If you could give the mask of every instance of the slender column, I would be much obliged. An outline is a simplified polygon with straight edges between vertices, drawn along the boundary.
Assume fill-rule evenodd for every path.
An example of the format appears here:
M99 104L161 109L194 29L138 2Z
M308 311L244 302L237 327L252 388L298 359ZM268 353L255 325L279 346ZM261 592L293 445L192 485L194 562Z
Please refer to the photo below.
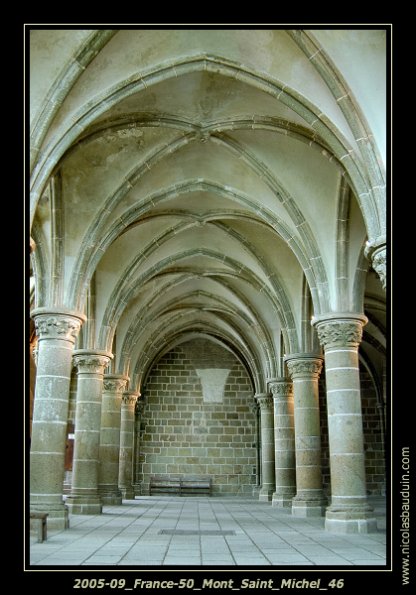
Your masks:
M135 407L135 425L134 434L135 438L134 443L133 469L134 467L133 482L133 486L135 495L140 496L141 494L141 485L142 471L140 463L141 449L141 428L142 420L144 409L144 401L141 399L137 399Z
M100 435L101 405L104 370L112 357L110 353L103 351L81 349L74 352L74 363L77 368L77 397L76 401L74 451L72 483L71 495L67 499L67 504L72 514L101 514L102 506L98 491L98 466Z
M327 508L325 526L327 530L340 533L367 533L376 530L376 521L367 502L361 402L358 357L358 347L362 337L362 328L367 320L363 315L340 314L314 320L320 341L325 349L325 358L331 482L331 505Z
M48 512L48 527L54 529L63 529L69 526L67 509L62 499L64 473L69 390L72 362L72 354L75 341L85 317L81 314L56 308L38 308L32 312L38 338L37 372L33 416L30 461L30 508L32 512Z
M273 400L268 393L258 393L255 397L260 407L261 442L262 464L262 486L259 493L259 501L271 501L275 486L274 437L273 414Z
M261 488L261 471L260 448L260 438L259 415L259 405L254 399L250 404L250 409L254 415L255 421L255 434L256 456L256 483L254 487L253 485L252 495L258 497L259 491Z
M101 414L101 424L99 454L98 487L98 491L103 504L112 505L117 505L122 503L121 491L118 486L120 443L121 407L122 393L128 380L127 376L119 375L104 375Z
M133 481L133 449L134 427L134 416L135 404L138 397L137 392L131 391L125 391L122 396L121 413L120 447L119 468L119 475L118 484L122 494L123 499L134 499L135 495L132 483Z
M284 358L293 381L294 395L294 415L296 462L296 495L292 501L292 515L301 517L320 516L324 514L326 501L322 489L320 426L319 403L319 393L318 382L322 367L323 358L312 354L293 354Z
M272 500L272 506L277 507L290 507L292 504L292 499L296 492L295 461L295 444L293 411L294 407L293 402L293 388L291 383L288 378L278 378L269 380L268 385L273 395L274 407L274 432L275 454L275 481L276 485Z

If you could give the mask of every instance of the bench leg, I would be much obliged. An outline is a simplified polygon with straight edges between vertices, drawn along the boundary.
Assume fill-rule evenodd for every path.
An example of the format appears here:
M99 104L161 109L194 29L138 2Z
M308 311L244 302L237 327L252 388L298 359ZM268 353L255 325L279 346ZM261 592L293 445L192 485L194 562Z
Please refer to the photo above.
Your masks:
M37 524L37 532L38 542L41 543L47 540L47 523L46 519L38 519Z
M42 542L47 540L47 520L45 519L43 519L41 523L42 527Z

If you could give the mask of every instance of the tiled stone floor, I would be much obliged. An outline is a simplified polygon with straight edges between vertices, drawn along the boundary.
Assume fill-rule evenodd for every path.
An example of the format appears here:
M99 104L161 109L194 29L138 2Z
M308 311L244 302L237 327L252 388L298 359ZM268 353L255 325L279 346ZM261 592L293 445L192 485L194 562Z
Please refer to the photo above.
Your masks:
M323 518L303 519L292 517L290 512L253 499L194 497L142 497L124 501L122 506L105 506L101 515L70 515L70 527L67 531L49 532L47 541L39 544L31 535L30 564L36 566L149 566L287 566L332 565L338 567L356 565L385 565L386 555L385 505L384 499L373 499L378 521L378 532L373 534L336 535L325 531Z

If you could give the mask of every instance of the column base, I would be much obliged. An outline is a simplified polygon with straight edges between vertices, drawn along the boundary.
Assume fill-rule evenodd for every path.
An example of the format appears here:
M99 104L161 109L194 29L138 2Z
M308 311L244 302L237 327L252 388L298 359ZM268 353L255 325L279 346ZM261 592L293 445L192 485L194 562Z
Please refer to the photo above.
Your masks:
M142 490L141 483L136 483L138 484L133 484L133 488L135 497L137 496L141 496L142 494Z
M111 486L110 485L106 486L98 487L99 496L103 505L122 505L122 496L120 491L117 486Z
M274 493L272 497L272 506L275 507L284 508L288 508L292 506L292 502L293 496L291 495L282 494Z
M264 501L269 502L267 501L272 501L273 493L273 489L263 488L261 488L259 492L259 496L258 497L259 501Z
M69 509L72 514L84 515L96 515L102 513L102 506L101 499L97 496L78 496L74 495L67 498L66 503Z
M57 505L39 504L30 506L30 512L40 512L48 514L47 521L47 530L64 530L69 528L69 518L68 509L66 505L62 503L62 505ZM30 523L30 527L32 528L32 523Z
M305 518L310 517L320 517L324 516L327 503L326 499L323 496L322 492L316 490L310 493L305 490L292 499L292 516L301 517Z
M117 495L118 494L102 494L101 497L101 501L103 505L121 505L122 503L122 498L121 494Z
M258 499L260 491L260 486L254 486L252 489L252 495L256 498Z
M132 487L125 488L121 487L120 489L122 497L122 499L130 500L134 500L135 499L135 495L134 491Z
M319 501L315 500L307 501L309 500L300 500L292 499L292 515L297 517L301 517L305 518L310 517L321 517L325 515L326 503L324 500Z
M325 530L330 532L347 534L354 533L371 533L377 531L377 523L376 519L373 515L373 511L369 510L346 509L344 510L333 510L329 507L326 512L325 525Z

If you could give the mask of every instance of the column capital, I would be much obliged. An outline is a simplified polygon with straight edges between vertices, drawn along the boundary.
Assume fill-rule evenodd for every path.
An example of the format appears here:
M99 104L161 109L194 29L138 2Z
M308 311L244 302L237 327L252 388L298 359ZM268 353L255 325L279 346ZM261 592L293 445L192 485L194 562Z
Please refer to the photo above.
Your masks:
M52 339L59 339L68 341L74 344L80 330L82 323L86 320L86 316L78 312L61 308L51 308L44 307L33 309L30 316L34 319L36 331L39 340Z
M255 414L258 410L259 408L259 404L256 400L255 401L256 395L253 400L253 401L250 402L249 407L251 412Z
M293 395L293 387L292 383L290 379L285 377L280 378L276 378L268 379L267 383L270 390L274 399L287 399L288 397Z
M138 392L136 391L124 391L122 394L122 403L125 405L134 405L139 396Z
M387 258L386 249L386 236L380 236L372 240L367 242L364 252L365 256L371 261L372 266L377 273L382 283L383 289L386 289L386 262Z
M321 344L324 348L343 345L350 345L356 347L360 344L362 337L362 330L368 319L364 315L348 313L336 313L328 316L324 316L314 317L312 323L316 328L319 340Z
M144 413L143 412L145 404L144 400L142 398L138 397L135 404L135 413L140 416Z
M103 390L109 392L121 392L125 389L126 385L129 380L129 377L123 375L119 375L105 374L103 380Z
M32 355L35 365L37 365L39 349L37 344L36 346L32 351Z
M297 353L286 355L284 359L286 363L292 379L301 378L305 378L318 379L322 369L323 361L323 357L317 354Z
M78 369L78 373L96 373L98 374L103 373L104 368L108 365L109 362L114 356L109 352L101 350L95 350L81 349L74 351L73 358L74 364Z
M273 400L270 394L268 393L258 393L254 396L260 406L261 410L266 410L272 411L273 409Z

